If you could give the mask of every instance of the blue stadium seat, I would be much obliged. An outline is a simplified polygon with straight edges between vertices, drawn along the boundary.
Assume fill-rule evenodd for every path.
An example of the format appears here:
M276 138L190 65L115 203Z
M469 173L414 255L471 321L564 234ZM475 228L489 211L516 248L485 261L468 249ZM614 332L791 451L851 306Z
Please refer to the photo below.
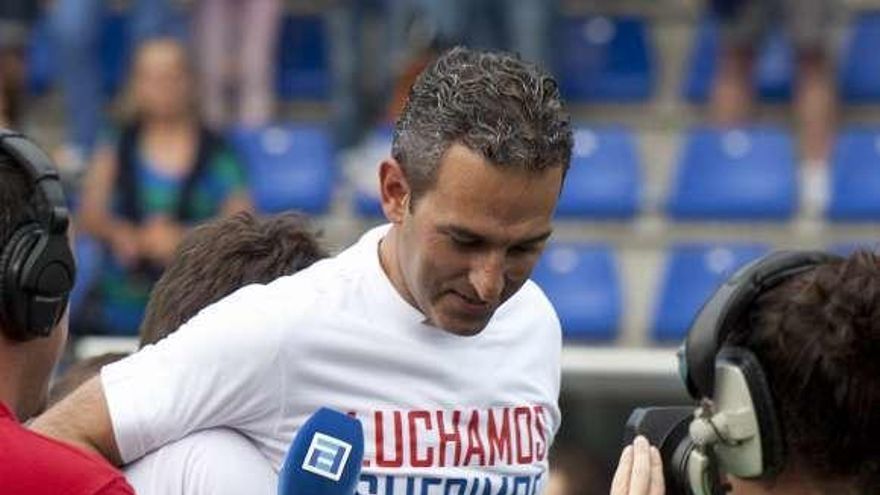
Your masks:
M790 99L792 93L794 74L794 50L781 29L770 33L760 46L752 80L757 95L765 101L778 101ZM712 16L704 16L695 32L689 59L689 63L683 83L682 94L691 103L705 103L709 98L717 71L720 41L718 20Z
M756 127L728 130L704 127L691 130L686 136L667 204L667 214L679 220L782 221L792 218L797 205L797 187L795 155L791 136L781 129L769 127Z
M562 217L570 217L623 220L633 218L638 212L641 196L641 168L634 138L628 129L621 127L593 128L578 128L575 133L575 145L571 165L557 209L557 216Z
M565 339L611 340L616 337L620 324L622 309L622 294L615 258L611 249L605 246L558 243L548 247L533 271L532 278L545 292L556 309L560 319Z
M383 126L374 130L367 140L366 146L363 155L358 158L363 161L358 164L358 170L351 171L358 176L354 179L355 192L354 205L356 213L360 216L370 218L383 217L383 211L380 203L377 168L381 160L390 155L394 129L390 126Z
M258 210L265 212L277 212L289 209L295 209L314 214L326 213L329 208L334 190L337 175L332 141L327 129L317 126L290 124L287 125L249 129L241 128L231 131L231 140L248 167L251 188Z
M861 13L850 28L838 65L838 92L844 100L855 103L880 101L880 59L877 55L877 50L880 45L880 11Z
M563 93L569 101L643 101L651 96L655 76L654 57L647 31L646 22L643 18L623 16L619 17L590 16L566 18L561 28L559 46L563 48L559 56L560 87Z
M658 341L679 341L683 339L698 311L716 288L737 269L746 263L767 253L770 249L761 245L729 245L704 243L678 245L672 248L668 254L661 284L660 297L655 306L652 338Z
M277 74L277 92L281 99L288 100L324 100L329 98L331 81L328 52L329 48L323 17L319 15L298 16L286 15L282 22L278 51Z
M831 157L830 186L831 192L827 215L832 221L880 221L880 127L869 128L863 127L851 127L841 132L837 137Z

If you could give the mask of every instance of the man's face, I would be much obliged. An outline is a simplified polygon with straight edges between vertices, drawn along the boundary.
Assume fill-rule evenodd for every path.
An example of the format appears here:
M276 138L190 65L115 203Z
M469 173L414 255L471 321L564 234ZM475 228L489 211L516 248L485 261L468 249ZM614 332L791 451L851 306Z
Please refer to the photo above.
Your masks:
M420 196L401 222L398 258L408 297L427 317L432 324L458 335L475 335L485 327L496 309L526 282L552 231L551 221L562 184L562 166L536 172L508 169L490 164L478 154L459 144L454 144L443 157L434 186Z

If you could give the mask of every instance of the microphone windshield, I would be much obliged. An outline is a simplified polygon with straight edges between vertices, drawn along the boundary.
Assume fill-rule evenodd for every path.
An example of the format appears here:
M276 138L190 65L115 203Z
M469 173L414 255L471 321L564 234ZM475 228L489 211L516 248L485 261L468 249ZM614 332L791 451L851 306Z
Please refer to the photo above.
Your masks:
M321 408L308 419L298 431L292 443L279 476L278 495L354 495L361 470L364 444L362 424L357 419L327 408Z

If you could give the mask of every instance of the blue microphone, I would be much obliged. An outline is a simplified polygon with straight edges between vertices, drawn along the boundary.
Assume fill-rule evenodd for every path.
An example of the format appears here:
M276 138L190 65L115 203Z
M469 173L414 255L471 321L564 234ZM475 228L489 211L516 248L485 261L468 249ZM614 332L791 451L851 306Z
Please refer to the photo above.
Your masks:
M351 495L355 494L363 460L364 439L362 426L359 420L327 408L321 408L309 418L299 430L289 450L279 477L278 495Z

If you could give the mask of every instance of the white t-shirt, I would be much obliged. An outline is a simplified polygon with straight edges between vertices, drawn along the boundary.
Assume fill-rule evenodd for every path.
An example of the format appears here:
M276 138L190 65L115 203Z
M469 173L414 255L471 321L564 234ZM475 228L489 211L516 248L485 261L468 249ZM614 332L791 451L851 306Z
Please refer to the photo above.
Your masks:
M194 433L154 451L124 468L125 477L138 495L276 495L278 486L277 475L269 463L252 442L234 431L223 427Z
M220 426L236 429L255 443L277 471L298 428L321 406L355 414L363 423L365 439L363 472L358 489L361 495L498 493L539 494L547 477L547 454L561 418L557 403L560 377L561 331L555 312L541 290L531 280L497 310L484 330L476 336L462 337L424 323L425 317L400 296L380 266L377 246L388 227L374 228L341 254L271 283L246 287L204 310L163 341L102 369L102 381L121 458L127 463L194 431Z

